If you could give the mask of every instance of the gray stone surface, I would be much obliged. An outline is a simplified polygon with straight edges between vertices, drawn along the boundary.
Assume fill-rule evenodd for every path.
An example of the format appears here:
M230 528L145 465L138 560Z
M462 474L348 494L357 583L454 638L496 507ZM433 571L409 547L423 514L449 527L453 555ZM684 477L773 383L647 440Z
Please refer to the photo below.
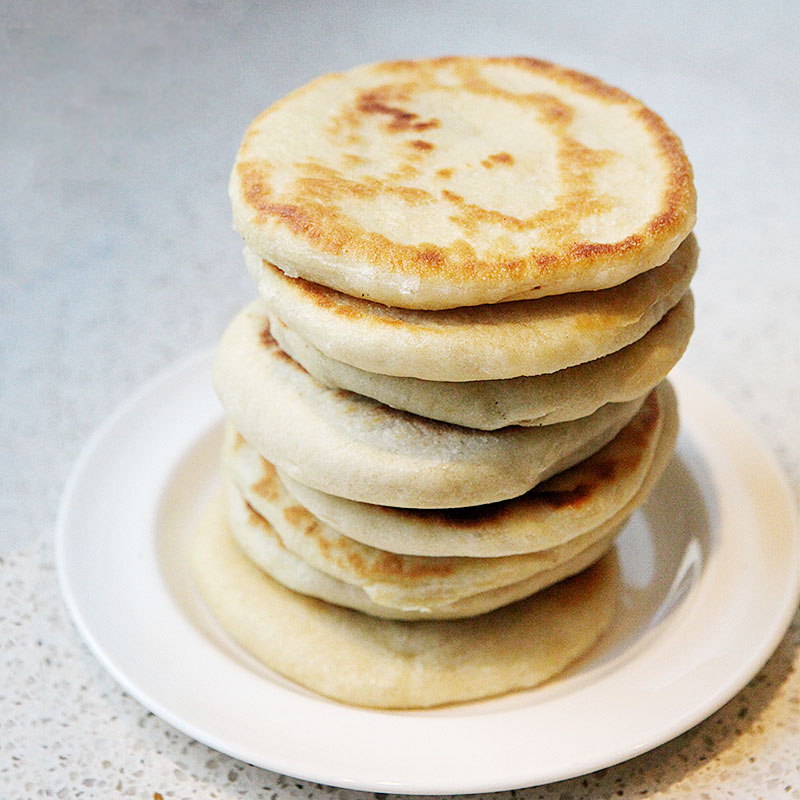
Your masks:
M143 380L188 352L213 344L230 316L253 294L230 223L225 181L239 138L252 116L287 90L320 73L379 58L462 52L532 54L588 71L639 95L678 131L695 166L700 205L701 268L695 281L698 327L683 364L708 382L752 423L786 470L796 497L800 486L800 288L796 239L800 200L797 139L800 128L800 13L795 3L540 2L262 3L13 2L0 4L0 617L0 797L311 797L356 795L278 776L213 752L161 722L119 689L80 642L61 604L53 572L52 533L61 487L89 432ZM526 798L635 797L800 797L800 623L797 619L775 655L745 690L706 722L649 754L591 776L518 793Z

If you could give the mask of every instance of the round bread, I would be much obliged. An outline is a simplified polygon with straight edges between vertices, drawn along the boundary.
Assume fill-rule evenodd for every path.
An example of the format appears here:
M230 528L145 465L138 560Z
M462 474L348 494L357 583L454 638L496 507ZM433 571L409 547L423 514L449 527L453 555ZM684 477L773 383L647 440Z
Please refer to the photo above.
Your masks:
M229 182L235 226L253 252L287 272L355 296L398 307L435 309L474 305L609 287L663 263L694 226L696 201L691 168L678 138L655 113L627 94L591 77L531 58L454 58L369 64L344 73L324 76L297 90L259 115L247 129Z
M226 526L223 502L219 496L206 511L192 543L191 568L199 592L222 626L244 648L279 673L327 697L354 704L384 708L414 708L482 698L536 685L558 673L590 648L612 621L618 596L619 570L613 553L588 570L525 599L483 615L462 620L408 622L382 619L290 591L268 576L240 552Z
M293 331L325 355L368 372L434 381L494 380L550 373L613 353L643 337L687 292L697 264L698 250L694 235L688 237L664 264L615 287L539 299L436 311L422 311L392 308L350 296L298 278L289 278L273 266L263 270L258 289L268 309ZM245 260L252 265L252 254L245 253Z
M244 551L260 566L280 580L278 576L255 555L265 539L273 539L272 548L278 547L302 561L303 565L362 591L376 605L404 611L430 612L473 596L516 583L558 568L610 533L602 526L551 548L530 553L496 558L434 557L401 555L365 545L341 534L318 520L308 511L294 502L273 473L271 501L260 505L270 516L263 516L245 493L228 480L229 504L229 522L233 534ZM332 597L322 597L333 602L337 601Z
M455 426L399 411L362 396L325 387L279 349L267 330L245 350L237 345L235 329L229 328L219 345L214 363L214 384L232 425L261 455L300 483L339 497L406 508L449 508L489 503L521 495L541 481L583 460L609 442L635 416L644 399L607 404L586 418L542 427L513 427L487 432Z
M364 569L374 564L390 573L381 580L404 580L414 575L451 573L464 562L550 550L597 527L639 496L646 475L659 474L674 445L677 417L673 391L666 383L649 396L638 413L611 442L590 457L518 497L498 503L458 509L410 510L344 500L313 490L276 471L257 451L228 426L223 442L223 462L226 474L253 508L275 528L288 547L325 570L324 562L334 562L327 571L341 576L340 570ZM398 560L381 555L387 552L411 557ZM300 546L290 544L299 535L306 541ZM454 559L444 570L441 558Z
M379 616L394 618L451 618L482 613L521 598L582 569L605 553L632 513L645 502L671 455L677 426L672 419L658 442L657 452L641 486L631 499L596 527L577 535L569 530L562 533L564 542L536 552L502 557L432 557L400 555L364 545L328 527L288 496L274 472L265 471L260 483L240 491L231 480L233 469L228 472L228 519L232 534L246 555L279 582L296 591ZM432 519L430 534L436 536L436 522ZM610 460L605 468L613 470L614 460Z
M640 339L615 353L550 374L497 380L457 382L428 381L384 375L365 371L328 357L273 316L269 316L262 300L256 300L241 313L240 323L254 341L267 326L281 349L319 381L332 388L339 388L367 396L393 407L429 418L476 429L493 430L511 425L546 425L587 416L608 402L626 402L647 393L667 375L683 354L693 330L693 297L689 293Z
M497 566L476 564L467 570L481 577L481 583L470 593L468 584L455 579L438 587L435 577L428 581L408 582L403 586L386 582L367 583L361 574L352 583L353 574L336 576L303 558L290 548L273 527L251 507L231 483L227 485L228 523L232 535L245 555L272 578L293 591L386 619L456 619L482 614L523 598L585 569L608 551L627 519L618 519L559 548L553 553L537 553L527 560L520 556L510 557L518 563ZM526 577L503 583L503 575L515 572ZM488 559L469 559L476 562Z

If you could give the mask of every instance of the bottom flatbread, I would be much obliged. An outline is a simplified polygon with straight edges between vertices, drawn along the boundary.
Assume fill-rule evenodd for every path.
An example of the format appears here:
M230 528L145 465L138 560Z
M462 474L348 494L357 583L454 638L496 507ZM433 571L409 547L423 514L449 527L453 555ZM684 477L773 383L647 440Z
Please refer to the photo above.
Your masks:
M459 620L407 622L381 619L292 592L267 576L243 555L228 531L223 500L219 495L207 509L193 542L190 565L200 593L223 627L238 643L275 671L325 696L356 705L383 708L420 708L489 697L539 684L558 673L591 648L610 623L615 611L619 584L617 559L613 551L582 573L523 600L482 615Z

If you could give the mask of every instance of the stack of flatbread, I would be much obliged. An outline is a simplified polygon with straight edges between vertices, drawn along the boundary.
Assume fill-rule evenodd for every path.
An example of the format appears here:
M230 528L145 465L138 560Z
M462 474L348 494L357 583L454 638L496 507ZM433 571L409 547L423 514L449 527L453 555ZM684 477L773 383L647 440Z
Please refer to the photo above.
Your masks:
M235 317L217 349L214 382L229 420L223 448L224 488L202 521L193 550L194 577L210 608L233 637L270 667L323 694L352 703L389 708L420 707L484 697L537 684L562 670L592 646L613 618L618 580L613 540L654 486L671 455L678 427L675 399L665 377L686 348L694 321L689 283L696 267L695 200L691 169L678 139L658 116L625 93L588 76L528 58L448 58L375 64L320 78L273 105L251 123L237 157L230 186L235 226L245 240L245 265L258 284L259 298Z

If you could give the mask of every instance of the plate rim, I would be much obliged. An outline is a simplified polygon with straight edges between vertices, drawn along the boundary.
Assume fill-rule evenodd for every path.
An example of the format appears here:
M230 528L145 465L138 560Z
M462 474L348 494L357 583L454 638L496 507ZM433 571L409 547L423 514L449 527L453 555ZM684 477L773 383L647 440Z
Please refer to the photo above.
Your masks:
M533 786L577 776L635 757L668 741L709 716L739 692L763 666L777 647L790 623L800 600L800 547L798 543L797 512L787 479L775 457L748 423L707 385L678 367L670 376L680 398L692 395L694 403L715 404L737 423L736 433L755 449L776 493L785 506L787 531L794 545L794 558L786 573L787 584L767 635L758 642L760 646L739 664L739 669L701 703L660 728L658 733L611 756L608 752L578 759L571 767L563 764L557 769L519 769L505 776L487 775L482 780L453 778L445 771L435 780L409 778L402 782L377 779L365 780L356 775L333 774L297 760L273 760L270 755L232 746L222 737L174 712L167 699L155 697L137 682L108 652L80 601L69 570L70 518L77 493L102 445L142 402L152 399L172 380L199 371L207 373L212 351L205 349L187 356L153 376L120 403L89 437L69 473L62 492L56 521L55 552L56 569L63 599L76 628L94 655L117 682L140 703L177 729L215 749L260 767L291 776L349 789L409 794L483 793ZM426 712L388 712L334 705L363 719L415 720L422 715L428 720L429 728L441 728L442 717ZM689 437L701 451L695 430ZM408 729L408 722L403 722L397 728ZM309 702L321 702L315 698L304 698Z

